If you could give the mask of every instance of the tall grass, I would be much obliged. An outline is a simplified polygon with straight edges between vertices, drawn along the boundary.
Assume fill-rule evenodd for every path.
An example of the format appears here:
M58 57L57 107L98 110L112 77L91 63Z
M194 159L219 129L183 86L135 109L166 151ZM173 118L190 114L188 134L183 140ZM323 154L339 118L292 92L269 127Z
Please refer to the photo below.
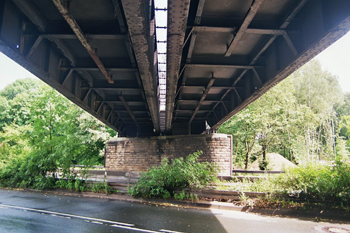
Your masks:
M253 182L246 179L240 182L234 182L229 185L225 184L218 184L218 189L227 189L244 192L263 192L273 194L287 194L296 198L313 199L324 201L328 201L341 203L343 205L350 206L350 163L340 162L342 161L336 161L332 166L324 165L310 164L289 169L284 174L274 175L267 175Z
M344 202L349 204L350 200L350 164L339 161L336 161L333 166L319 165L310 164L308 165L290 169L284 175L280 175L276 180L272 181L279 185L281 190L286 193L323 200Z

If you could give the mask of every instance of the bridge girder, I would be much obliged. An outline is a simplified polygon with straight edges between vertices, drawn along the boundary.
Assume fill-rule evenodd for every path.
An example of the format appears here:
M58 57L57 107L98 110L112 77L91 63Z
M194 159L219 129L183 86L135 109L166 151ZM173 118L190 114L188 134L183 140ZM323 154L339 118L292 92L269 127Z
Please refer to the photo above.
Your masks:
M257 0L253 1L227 0L168 0L167 74L165 126L160 125L157 72L154 7L151 1L127 0L104 0L96 1L76 0L72 1L52 0L0 0L0 51L13 59L75 103L123 136L148 136L160 134L161 128L165 128L166 134L194 134L203 132L207 124L214 130L235 114L251 103L350 30L350 0Z
M240 1L224 0L219 2L212 0L199 0L191 2L183 50L175 103L175 110L172 117L173 130L184 133L193 131L193 127L203 127L206 121L214 132L223 123L255 100L349 31L350 25L350 2L338 0L334 1L299 0L291 1L286 0L278 1ZM214 84L210 85L214 78ZM197 126L201 120L202 124ZM204 100L214 100L213 102Z

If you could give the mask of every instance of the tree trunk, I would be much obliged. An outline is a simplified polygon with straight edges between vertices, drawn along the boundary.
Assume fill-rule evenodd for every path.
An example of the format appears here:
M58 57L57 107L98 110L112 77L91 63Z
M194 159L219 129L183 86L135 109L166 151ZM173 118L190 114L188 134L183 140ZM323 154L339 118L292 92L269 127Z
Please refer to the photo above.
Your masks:
M267 148L266 145L263 145L262 149L263 151L263 161L266 161L266 152Z
M249 168L248 167L249 160L252 149L255 143L255 140L253 140L252 144L249 148L249 145L248 140L245 140L247 152L246 153L245 165L245 169Z
M331 131L332 129L332 144L334 156L334 160L336 160L336 145L335 140L336 142L335 127L334 116L332 113L332 120L331 122L332 126Z
M267 170L267 164L266 155L267 149L267 145L264 143L262 146L263 157L262 162L260 165L260 169L263 170Z

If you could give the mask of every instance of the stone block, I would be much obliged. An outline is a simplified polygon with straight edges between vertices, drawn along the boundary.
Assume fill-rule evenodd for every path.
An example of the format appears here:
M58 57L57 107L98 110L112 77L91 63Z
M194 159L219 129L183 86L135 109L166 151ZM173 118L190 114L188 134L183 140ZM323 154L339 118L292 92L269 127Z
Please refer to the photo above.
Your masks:
M219 176L232 174L230 170L232 161L231 148L231 139L229 136L221 134L213 134L211 135L196 135L174 136L143 138L119 138L113 139L107 143L106 150L106 167L115 170L128 172L131 171L139 172L160 164L163 158L174 159L174 158L185 157L197 151L203 151L203 154L200 156L199 161L203 161L216 162L221 170Z

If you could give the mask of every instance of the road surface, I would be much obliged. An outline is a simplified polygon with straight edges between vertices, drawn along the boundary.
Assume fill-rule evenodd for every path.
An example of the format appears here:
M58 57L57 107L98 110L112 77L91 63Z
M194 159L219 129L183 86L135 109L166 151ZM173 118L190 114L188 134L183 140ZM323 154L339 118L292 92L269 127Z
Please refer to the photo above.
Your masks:
M179 207L168 207L103 199L47 194L40 192L14 191L0 189L0 232L48 232L52 233L57 232L158 232L213 232L217 233L224 232L254 233L295 232L327 232L324 227L328 227L328 232L350 232L350 225L342 224L322 223L293 219L273 217L264 217L253 214L234 211L186 209Z

